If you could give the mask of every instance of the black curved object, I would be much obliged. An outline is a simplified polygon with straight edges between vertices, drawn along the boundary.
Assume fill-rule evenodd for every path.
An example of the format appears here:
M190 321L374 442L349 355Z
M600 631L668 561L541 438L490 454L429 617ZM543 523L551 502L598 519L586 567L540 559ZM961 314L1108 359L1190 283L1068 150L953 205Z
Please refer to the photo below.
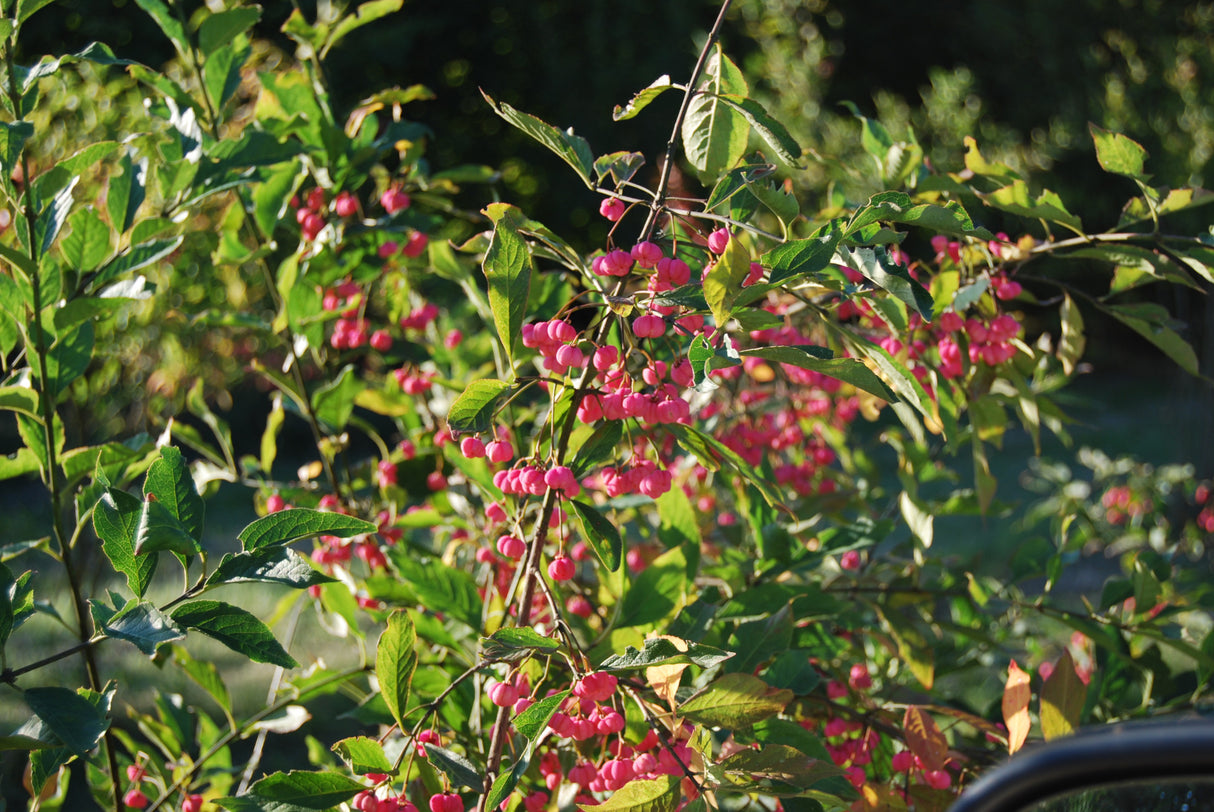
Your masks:
M1061 793L1124 783L1214 777L1214 719L1187 718L1161 722L1119 724L1091 729L1060 740L1027 748L968 787L948 812L1014 812Z

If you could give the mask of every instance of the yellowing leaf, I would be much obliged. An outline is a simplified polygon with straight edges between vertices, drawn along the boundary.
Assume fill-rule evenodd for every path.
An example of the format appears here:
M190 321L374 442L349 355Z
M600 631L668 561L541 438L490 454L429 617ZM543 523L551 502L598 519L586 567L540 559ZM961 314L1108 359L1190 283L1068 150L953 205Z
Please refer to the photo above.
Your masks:
M1086 687L1079 678L1068 650L1059 659L1050 676L1045 682L1041 692L1039 713L1043 735L1047 740L1071 734L1078 727L1086 695Z
M1008 676L1002 701L1002 710L1004 722L1008 732L1008 754L1014 754L1023 746L1031 727L1031 721L1029 713L1029 705L1031 697L1030 676L1020 668L1014 660L1009 663Z
M905 712L903 725L908 747L921 761L925 770L935 770L942 769L947 759L948 744L946 739L931 716L918 706L909 706Z

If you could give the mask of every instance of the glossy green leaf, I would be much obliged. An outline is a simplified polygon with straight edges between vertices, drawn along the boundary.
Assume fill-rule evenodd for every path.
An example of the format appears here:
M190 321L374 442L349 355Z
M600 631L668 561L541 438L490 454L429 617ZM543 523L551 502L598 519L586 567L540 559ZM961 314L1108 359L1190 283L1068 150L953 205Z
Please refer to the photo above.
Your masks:
M145 499L142 503L134 538L134 555L138 558L165 551L172 552L185 557L195 556L202 552L201 544L184 524L162 503L152 497Z
M131 153L127 151L119 161L120 175L111 175L106 198L110 221L119 233L124 233L130 229L134 221L135 216L145 197L147 169L147 158L135 163L132 159ZM156 2L159 0L143 0L143 2Z
M497 102L482 90L482 95L494 111L505 120L554 152L573 168L588 187L593 188L594 156L586 140L574 134L571 129L563 131L529 114L522 112L503 102Z
M161 645L184 638L185 634L171 619L147 601L132 600L121 610L100 620L98 627L109 637L124 640L133 644L146 655L153 656ZM94 610L99 605L94 604Z
M460 622L476 631L480 631L483 605L475 580L469 572L449 566L438 559L422 560L413 552L399 545L388 551L401 579L413 589L423 605L431 607L442 607L446 617Z
M111 251L112 238L109 226L102 220L93 207L89 206L76 211L68 219L69 232L60 244L65 258L71 268L78 271L91 271L107 259Z
M252 660L293 669L299 665L282 647L265 624L249 612L233 605L211 600L197 600L177 606L169 615L178 625L199 631Z
M599 465L607 462L614 458L623 435L623 421L603 421L582 444L570 465L574 475L580 478L586 475Z
M783 502L783 494L763 475L762 471L746 463L741 456L715 438L692 425L671 424L665 428L676 436L685 449L696 455L700 462L707 467L727 465L757 489L768 503L774 506L781 506Z
M490 430L497 410L511 390L511 385L497 379L473 380L451 405L447 418L448 425L454 433L478 433Z
M533 747L530 742L528 746L509 770L503 770L495 780L487 796L485 809L497 809L510 795L528 768L531 760Z
M352 14L344 14L333 27L325 45L326 52L350 33L364 26L372 23L400 10L403 5L403 0L369 0L358 5Z
M245 42L238 41L217 49L206 58L203 68L203 76L208 96L216 106L223 107L239 88L243 69L253 49Z
M178 249L183 241L182 236L146 242L127 249L98 269L90 281L90 286L94 291L132 272L143 268L167 257Z
M1043 220L1047 222L1060 224L1078 233L1082 233L1083 227L1080 218L1070 213L1056 193L1046 190L1035 198L1031 196L1027 183L1022 180L1016 180L1006 186L980 196L984 202L998 209L1024 217Z
M270 514L253 521L242 530L238 537L246 551L274 545L283 545L316 535L331 535L344 538L376 532L376 525L358 518L330 511L320 511L307 508L292 508Z
M682 645L677 645L665 636L646 639L641 650L628 645L624 652L607 658L598 666L598 670L609 671L622 671L633 670L661 665L687 664L710 668L731 658L735 654L705 644L683 641Z
M381 695L392 717L402 731L407 730L403 715L408 708L410 685L418 661L416 631L408 613L397 611L390 616L385 631L381 634L376 651L376 676L380 686Z
M725 670L749 674L788 649L793 641L793 624L790 605L785 603L775 612L739 624L736 630L730 636L728 643L737 655L726 664Z
M570 499L568 504L573 508L579 519L583 536L588 542L598 558L609 571L616 571L622 563L623 542L618 529L598 508L588 503Z
M348 426L358 393L367 386L366 380L358 374L352 364L348 364L341 369L336 378L317 389L311 398L316 417L335 432L341 432Z
M335 580L309 564L308 559L293 549L282 546L272 545L234 554L226 554L206 581L206 586L211 587L229 583L246 582L276 583L300 589Z

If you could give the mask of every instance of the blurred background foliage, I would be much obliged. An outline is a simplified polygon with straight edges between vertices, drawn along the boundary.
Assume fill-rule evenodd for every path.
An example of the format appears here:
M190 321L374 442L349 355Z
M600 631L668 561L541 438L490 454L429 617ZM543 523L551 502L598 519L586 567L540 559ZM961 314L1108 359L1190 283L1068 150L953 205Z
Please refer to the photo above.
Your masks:
M1129 134L1148 149L1155 179L1173 185L1210 185L1214 132L1214 97L1202 90L1214 84L1214 3L1155 0L995 0L897 4L872 0L734 0L724 37L725 47L745 69L753 92L811 153L837 159L829 165L864 169L836 176L812 158L793 181L808 211L824 207L832 191L855 201L877 191L860 144L856 119L843 102L883 122L895 139L916 140L937 169L961 168L964 136L974 135L987 158L1007 162L1072 203L1092 227L1112 226L1130 188L1098 167L1092 152L1087 122ZM440 4L408 1L401 12L356 32L326 61L339 119L377 89L424 84L436 98L411 104L406 112L432 129L425 153L436 168L479 163L499 170L495 192L589 251L603 244L607 226L596 214L598 196L572 183L565 165L494 115L479 90L586 137L598 154L624 148L641 150L655 173L675 110L675 94L666 94L635 120L613 123L609 110L664 73L680 82L719 6L718 0L653 3L648 0L499 2L451 0ZM242 305L265 294L253 279L211 277L209 256L214 247L203 240L185 246L177 263L152 280L175 291L132 319L107 347L107 395L78 391L82 432L104 435L157 428L140 424L145 413L169 415L182 410L192 384L202 378L209 400L225 409L234 402L228 385L258 345L178 316L200 303ZM173 56L171 47L133 0L63 0L34 18L23 36L28 58L78 49L95 39L109 42L119 56L162 67ZM60 135L113 136L118 121L142 117L143 93L124 72L83 67L65 76L55 104L42 110ZM318 3L266 3L257 31L259 60L268 67L294 59L294 46L279 30L296 4L312 19ZM1193 327L1188 336L1204 359L1213 357L1214 330L1205 297L1182 296L1164 303ZM1092 325L1095 356L1125 362L1141 345L1134 337ZM1207 390L1189 380L1170 380L1190 398ZM465 203L474 210L486 203L482 186ZM39 146L48 156L59 152L54 136ZM688 192L698 193L693 177L685 176ZM229 0L210 0L210 6L237 5ZM1161 366L1147 353L1146 367Z

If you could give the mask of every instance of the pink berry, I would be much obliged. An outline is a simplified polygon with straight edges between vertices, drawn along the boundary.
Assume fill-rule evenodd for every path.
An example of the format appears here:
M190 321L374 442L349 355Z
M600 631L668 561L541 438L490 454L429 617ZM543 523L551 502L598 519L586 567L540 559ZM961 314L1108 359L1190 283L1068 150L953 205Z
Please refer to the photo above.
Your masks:
M728 229L723 227L714 231L708 236L707 241L708 247L710 251L716 254L721 254L725 249L730 239L730 235Z
M415 231L410 234L402 251L405 256L411 258L415 258L424 253L428 245L429 239L427 235L421 232Z
M625 204L617 198L604 198L600 204L599 210L601 215L610 221L615 222L621 219L626 209Z
M574 562L566 556L562 555L555 558L549 563L548 570L549 576L555 581L566 581L570 580L574 577L576 569Z
M397 187L392 187L384 192L380 199L380 203L389 214L393 214L409 207L411 203L411 198Z
M182 812L200 812L202 808L204 800L202 795L194 794L186 798L182 805Z
M952 781L951 776L946 770L941 769L937 770L932 770L924 772L924 779L927 784L934 789L942 790L947 789L951 786Z
M508 441L500 440L496 440L486 444L486 455L491 463L502 463L510 461L514 456L514 450L512 446Z
M392 338L388 331L384 329L380 329L371 334L369 341L370 346L374 349L380 352L386 352L392 347Z
M504 535L498 538L497 545L498 552L509 559L518 560L526 553L526 544L520 539L511 535Z
M854 571L859 569L861 565L861 557L859 552L854 550L850 550L842 554L840 561L840 566L845 570Z
M488 686L486 691L492 703L499 707L512 707L518 699L518 690L513 684L504 682L492 682Z
M486 450L485 444L477 436L469 436L462 439L460 443L460 449L462 454L465 458L472 459L481 458L485 456Z
M142 791L137 788L132 788L127 791L123 797L123 802L126 806L137 809L143 809L148 805L149 799Z
M354 216L358 210L358 201L351 193L342 191L344 192L339 193L334 202L333 207L334 212L338 217L345 218Z
M445 348L451 350L459 346L463 339L463 335L461 331L457 329L451 329L444 338L444 344Z
M447 486L447 479L441 472L435 471L428 475L427 480L427 487L432 491L439 491L444 490Z
M132 764L127 766L126 771L128 780L135 782L140 782L144 779L146 772L145 768L140 764Z
M580 595L574 595L569 598L566 604L566 608L570 613L583 618L590 618L594 613L593 607L586 598Z
M379 246L377 250L377 254L380 259L387 259L394 255L399 249L399 245L396 241L388 240Z

